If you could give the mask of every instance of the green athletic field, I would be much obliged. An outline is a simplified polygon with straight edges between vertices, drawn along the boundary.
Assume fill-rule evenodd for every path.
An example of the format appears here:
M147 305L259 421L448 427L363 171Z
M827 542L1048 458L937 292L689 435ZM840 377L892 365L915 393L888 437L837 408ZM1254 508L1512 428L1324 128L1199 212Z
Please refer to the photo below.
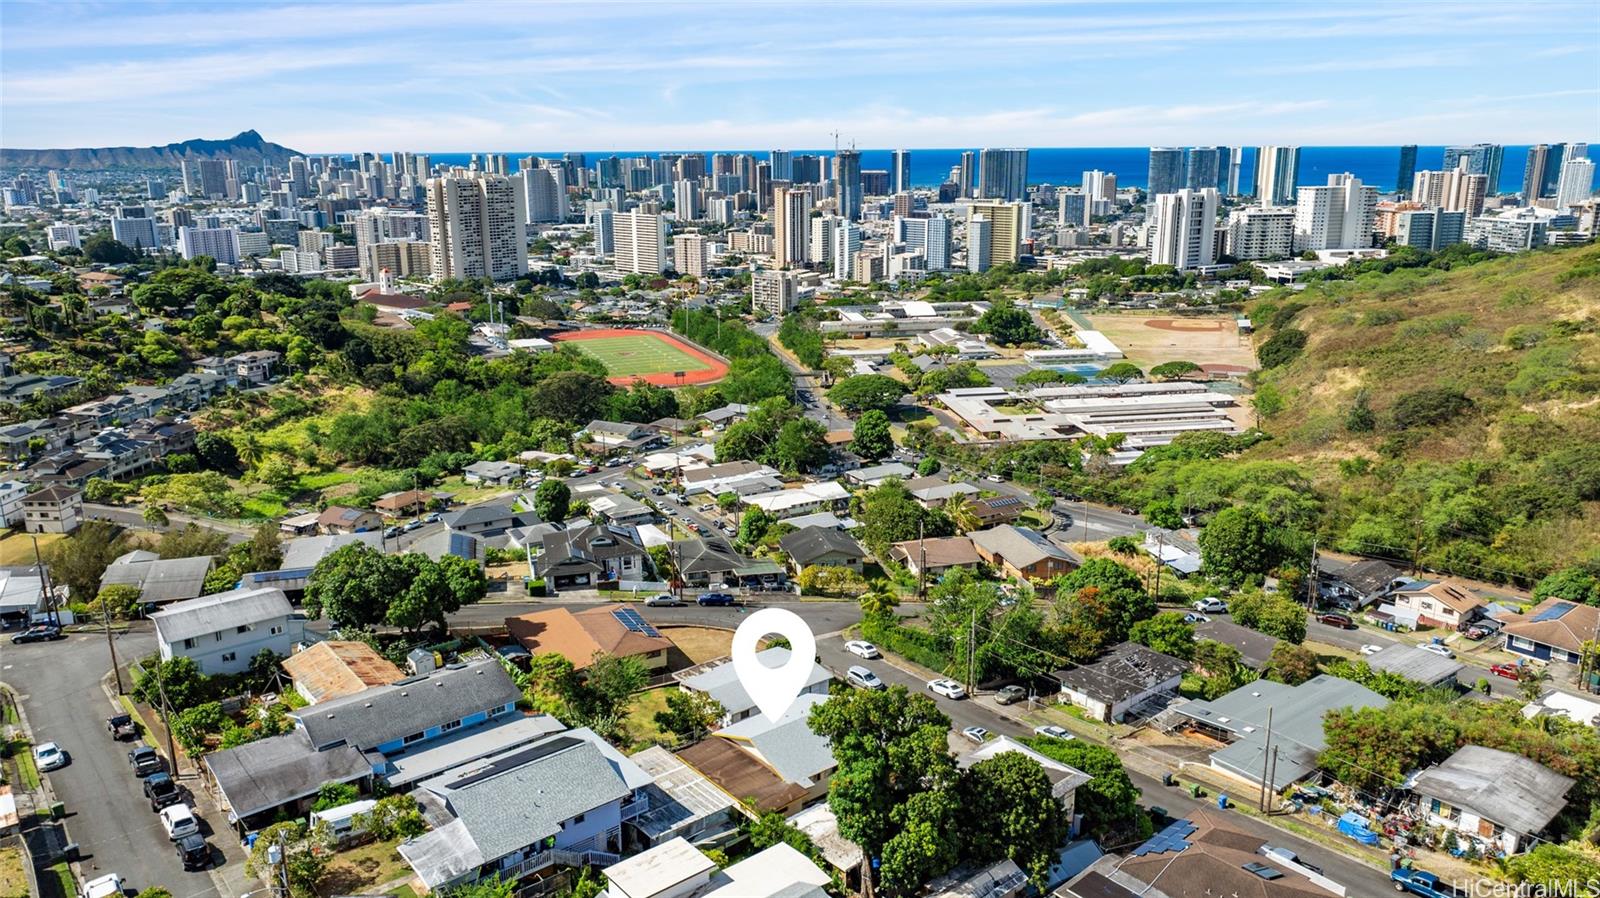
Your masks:
M673 342L650 334L604 336L571 341L579 350L600 360L612 377L625 377L694 372L710 370L712 366L690 354Z

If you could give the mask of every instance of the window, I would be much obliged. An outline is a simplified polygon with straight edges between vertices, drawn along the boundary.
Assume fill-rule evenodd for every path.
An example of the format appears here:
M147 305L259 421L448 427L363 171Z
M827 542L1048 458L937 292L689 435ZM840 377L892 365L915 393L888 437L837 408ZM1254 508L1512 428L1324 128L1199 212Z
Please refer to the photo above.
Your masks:
M460 720L454 720L444 724L441 728L441 732L449 732L461 727L462 723Z
M421 732L417 732L403 737L402 742L403 745L410 745L422 740L425 734Z
M577 814L571 821L572 825L577 825L583 823L585 819L585 814Z
M283 627L280 625L276 625L271 627L269 631L269 635L277 635L283 632Z
M236 634L243 634L248 632L252 629L250 625L244 625L236 627Z
M223 653L220 660L224 663L229 663L236 660L236 652Z
M196 639L192 638L183 639L183 647L186 649L193 649L196 647L197 643Z
M222 631L217 631L213 634L215 641L220 642L223 640L223 635Z

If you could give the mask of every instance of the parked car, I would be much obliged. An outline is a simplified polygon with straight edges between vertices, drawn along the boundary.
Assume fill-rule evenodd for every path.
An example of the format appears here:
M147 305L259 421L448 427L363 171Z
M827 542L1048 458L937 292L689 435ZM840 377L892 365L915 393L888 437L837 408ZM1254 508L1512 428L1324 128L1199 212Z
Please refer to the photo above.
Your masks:
M1522 666L1516 663L1502 663L1493 665L1488 669L1491 673L1501 677L1513 680L1521 680Z
M847 682L858 687L876 691L886 689L886 684L873 672L863 666L851 666L847 671L846 678Z
M1396 891L1407 892L1429 898L1456 898L1465 894L1431 872L1402 868L1391 871L1391 881Z
M12 636L11 643L16 644L45 641L52 641L64 639L65 635L60 628L53 625L36 625Z
M1215 596L1200 599L1193 603L1193 609L1198 612L1210 614L1214 614L1227 613L1228 609L1227 604Z
M1492 620L1480 620L1467 628L1464 632L1466 638L1477 641L1499 632L1504 625L1500 621Z
M152 811L158 812L163 808L183 801L183 792L169 774L163 772L154 774L144 780L143 793L150 801Z
M1052 725L1034 727L1033 733L1038 736L1059 739L1064 741L1076 738L1063 727Z
M1444 645L1436 643L1430 643L1419 646L1422 650L1430 652L1445 658L1449 658L1453 659L1455 655L1453 651Z
M1366 644L1361 647L1359 651L1361 655L1366 656L1374 655L1382 651L1384 647L1374 644Z
M991 474L984 477L988 482L995 483L1004 483L1005 479L1001 476L996 474Z
M433 512L426 515L422 520L426 523L436 523L442 520L442 515L438 512Z
M981 745L987 740L990 734L986 728L979 726L970 726L962 729L961 734L962 736L973 743Z
M675 596L669 593L664 593L649 597L645 602L646 607L678 607L685 604Z
M1316 615L1316 620L1320 623L1342 629L1357 629L1355 622L1347 615L1335 612L1324 612Z
M192 809L186 804L179 802L166 807L160 810L159 814L163 828L167 833L169 840L175 841L182 837L199 833L199 822L193 813Z
M723 593L706 593L701 595L697 599L697 604L701 606L710 607L722 607L733 606L735 603L735 598L731 594Z
M106 726L108 731L112 736L114 740L121 740L125 738L132 738L137 735L138 729L130 714L119 714L106 719Z
M128 760L134 771L135 775L141 778L165 771L165 764L163 758L154 748L147 746L138 746L127 753Z
M87 881L79 888L78 893L79 898L120 898L124 892L123 882L118 874L111 873Z
M995 693L994 699L997 704L1008 705L1024 700L1027 696L1026 690L1018 685L1009 685L1002 688Z
M385 529L383 534L385 539L392 539L397 538L404 532L402 527L398 525L393 525Z
M948 679L936 679L927 684L928 689L938 695L954 700L959 700L966 698L966 693L961 683Z
M69 763L69 756L54 742L45 742L34 747L33 752L35 764L38 770L46 772L62 768Z
M404 532L412 532L426 525L422 519L416 519L410 521L403 525L402 530Z
M198 833L194 833L175 840L175 849L178 857L185 871L205 869L211 862L211 848L203 836Z
M881 657L879 650L873 643L859 640L853 640L845 643L845 648L851 653L865 659L875 659Z
M1210 618L1202 614L1195 612L1184 613L1183 622L1192 624L1209 622Z

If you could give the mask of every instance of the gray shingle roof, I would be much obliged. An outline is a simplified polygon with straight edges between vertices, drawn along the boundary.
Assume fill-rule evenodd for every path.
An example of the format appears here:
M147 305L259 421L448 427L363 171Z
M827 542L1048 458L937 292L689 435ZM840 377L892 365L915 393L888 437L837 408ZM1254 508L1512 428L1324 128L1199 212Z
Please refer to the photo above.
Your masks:
M1469 809L1516 832L1530 834L1540 832L1566 805L1565 794L1576 781L1522 756L1481 746L1469 745L1459 749L1444 762L1417 775L1413 790L1416 794Z
M288 616L293 610L282 589L263 587L233 590L174 603L149 616L156 626L159 638L170 644L207 634Z
M132 585L140 589L143 602L171 602L199 597L202 593L204 581L213 566L213 558L209 556L147 560L139 558L124 562L114 563L106 569L101 579L101 588L114 584Z
M355 749L343 745L323 752L314 749L304 731L298 730L206 755L204 760L236 817L246 817L316 793L324 783L340 783L353 781L371 773L371 764Z
M473 714L515 702L522 695L496 660L486 659L462 665L452 665L426 675L371 688L355 694L301 709L294 714L318 748L345 742L366 750Z
M803 566L813 560L834 552L852 555L858 559L866 554L865 549L850 535L837 529L814 527L808 527L784 535L779 541L781 548Z
M755 708L755 703L742 686L731 661L679 680L685 687L708 694L719 702L730 716ZM770 669L785 666L789 657L789 648L775 647L758 652L756 658ZM824 683L831 679L831 674L819 664L813 664L812 669L802 688Z
M1017 568L1024 568L1048 558L1053 558L1070 562L1078 561L1074 554L1034 531L1005 524L984 530L974 531L968 534L974 543L992 554L998 555Z

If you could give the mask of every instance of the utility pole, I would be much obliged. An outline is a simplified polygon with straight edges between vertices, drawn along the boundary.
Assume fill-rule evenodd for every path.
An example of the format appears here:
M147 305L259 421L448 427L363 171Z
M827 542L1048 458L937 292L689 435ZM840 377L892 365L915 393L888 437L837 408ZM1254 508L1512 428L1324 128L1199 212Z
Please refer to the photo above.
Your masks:
M44 563L40 555L36 535L31 537L35 558L35 565L40 575L43 596L49 604L49 612L51 621L54 626L60 627L58 603L49 582L48 568Z
M1314 537L1311 553L1309 569L1307 576L1307 611L1314 611L1316 605L1318 570L1318 559L1317 548L1318 542Z
M1269 706L1266 734L1263 748L1262 778L1259 808L1264 814L1267 808L1267 796L1272 788L1270 777L1269 766L1273 724L1273 708Z
M164 676L162 670L162 661L158 658L156 662L156 676L159 696L161 701L161 709L164 726L166 730L168 755L172 764L172 776L175 781L181 778L181 769L175 749L173 730L169 703L164 688Z
M919 518L919 535L918 539L919 547L918 580L918 599L925 599L926 561L926 556L924 538L924 523Z
M974 685L975 650L976 618L977 610L975 606L971 612L971 621L969 631L967 677L966 689L970 694Z
M1420 576L1420 553L1422 549L1422 520L1418 519L1413 521L1415 527L1412 557L1412 577Z
M1164 555L1164 533L1158 531L1158 552L1156 557L1155 574L1155 588L1152 596L1159 602L1160 592L1160 585L1162 570L1164 566L1163 553Z
M124 693L123 683L120 673L120 668L115 649L113 636L109 625L110 611L102 600L101 615L111 661L112 670L115 676L118 696Z

